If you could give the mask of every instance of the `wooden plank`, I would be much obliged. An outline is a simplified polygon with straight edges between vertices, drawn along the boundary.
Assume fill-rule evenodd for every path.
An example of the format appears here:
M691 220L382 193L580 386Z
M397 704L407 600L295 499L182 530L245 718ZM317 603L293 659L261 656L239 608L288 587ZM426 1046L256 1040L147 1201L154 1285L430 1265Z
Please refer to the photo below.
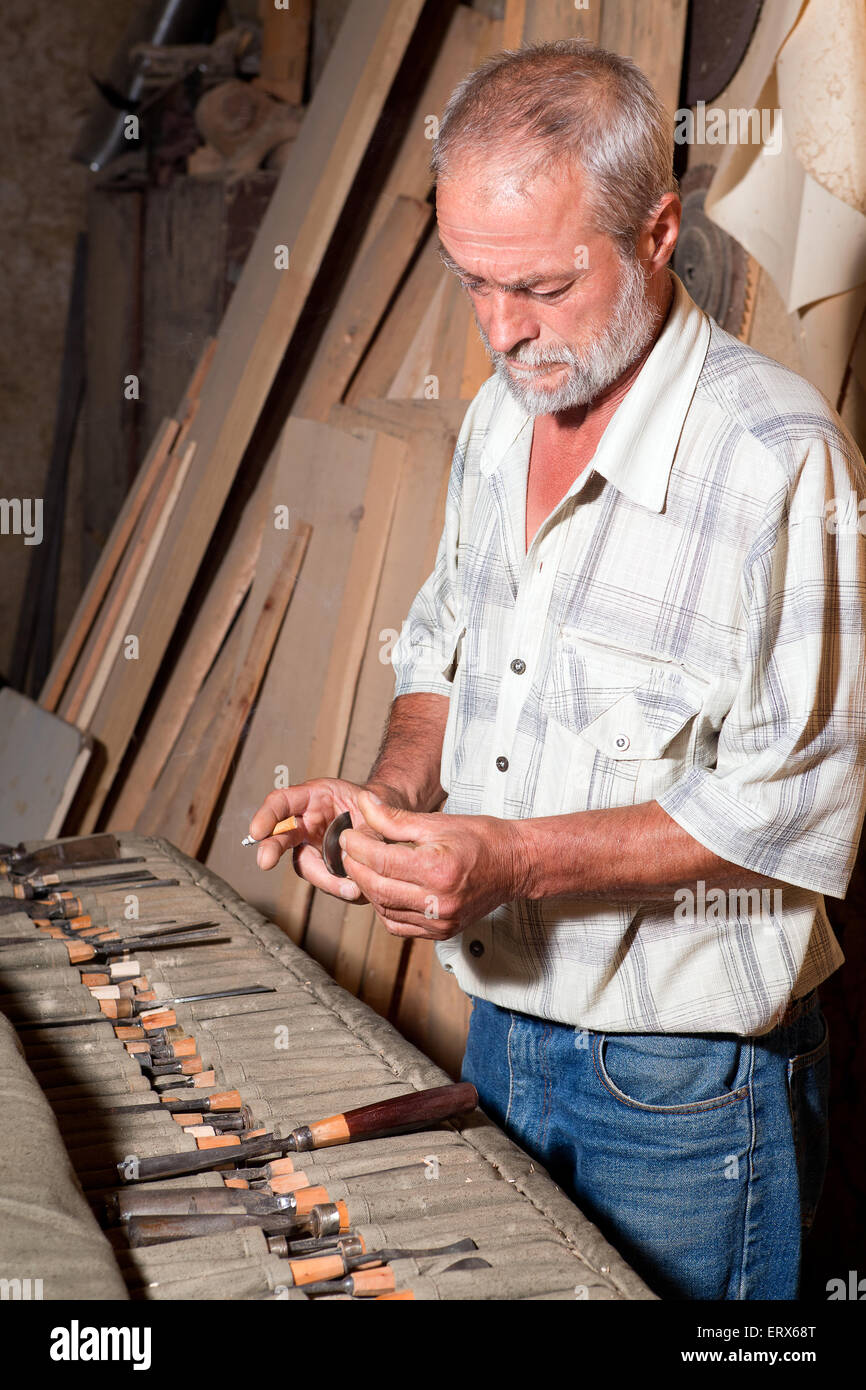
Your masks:
M163 832L178 848L194 857L199 851L231 767L237 746L256 697L293 592L312 531L306 523L297 522L284 537L283 552L284 560L258 613L249 643L241 656L240 668L233 674L231 687L217 706L211 706L213 713L206 737L178 788L168 824Z
M139 599L129 627L140 636L140 661L115 665L91 724L106 751L102 772L92 795L89 818L96 821L160 664L268 392L319 267L421 10L423 0L355 0L347 15L290 154L221 326L214 360L203 387L200 407L189 437L196 445L196 462L166 535L160 558ZM289 268L282 268L280 247L288 247Z
M482 385L492 374L494 370L478 331L478 328L473 315L467 325L467 330L463 369L459 394L463 400L472 400Z
M228 881L244 898L298 937L303 929L286 911L286 888L294 876L290 859L268 874L256 867L255 851L240 846L252 816L275 785L295 784L305 779L318 709L321 701L373 457L375 438L372 433L352 434L318 422L289 417L278 448L270 505L288 507L313 525L313 533L294 600L286 615L205 862ZM267 527L249 605L252 611L257 601L256 586L269 585L280 563L279 535Z
M407 944L405 939L391 935L377 916L371 934L359 994L360 998L383 1017L389 1018L394 1000L395 984Z
M602 18L602 0L560 0L506 0L504 23L503 48L520 48L521 42L532 43L579 37L598 43ZM620 0L604 0L604 8L624 8Z
M435 384L431 379L431 365L437 333L447 287L444 270L439 277L438 283L414 335L404 346L404 353L396 374L388 388L387 396L394 399L409 398L421 398L435 388Z
M342 403L333 407L329 419L335 427L347 430L358 427L383 429L400 437L407 437L416 430L427 431L442 429L457 434L466 414L467 402L461 399L396 399L362 398L355 407Z
M260 72L255 84L282 101L297 105L302 104L310 39L312 0L293 0L288 8L276 8L273 0L259 0L259 13L262 25L262 46Z
M479 343L471 302L456 277L445 271L439 314L431 349L428 373L433 379L437 396L445 398L458 398L462 395L470 329Z
M164 835L171 839L170 832L175 829L180 789L192 766L197 768L202 749L206 745L215 709L219 709L231 691L241 649L241 624L236 620L184 721L182 728L138 818L135 829L140 833Z
M184 470L181 456L172 452L166 459L159 479L138 522L132 539L112 582L105 604L93 629L60 706L60 714L83 728L108 677L108 669L105 663L106 651L112 661L118 656L114 643L122 639L128 629L121 630L123 618L129 615L138 588L147 576L143 566L153 563L159 539L167 524L170 499L176 499L179 490L178 478Z
M66 636L57 654L40 697L40 705L51 712L56 710L77 661L135 528L148 501L177 435L178 422L167 418L157 433L117 518L108 541L91 576Z
M399 632L415 594L432 569L444 518L448 481L457 431L441 429L420 431L410 413L402 427L396 422L391 426L409 445L371 623L340 775L356 783L365 781L377 752L393 694L393 671L389 662L382 660ZM338 982L357 993L369 988L368 1003L381 998L385 979L393 989L400 953L376 948L373 958L368 955L378 933L387 933L371 909L352 906L323 894L314 896L304 945L320 959L327 958ZM347 423L352 417L363 422L363 413L344 409L333 413ZM379 985L364 986L368 958ZM382 1011L387 1015L390 993Z
M425 202L432 187L429 165L433 130L431 118L440 116L455 86L484 57L495 50L500 27L479 12L461 4L456 7L433 67L405 128L405 132L393 164L359 246L359 257L365 256L378 235L395 200L401 195Z
M65 813L82 776L91 752L91 741L78 729L10 687L0 689L0 840L15 844L21 839L53 838L60 834Z
M387 396L405 360L408 345L412 343L446 274L438 253L438 239L434 228L429 235L390 312L381 327L345 396L347 404L355 404L364 397Z
M468 996L460 989L453 975L446 972L434 956L431 962L430 975L430 1001L425 1052L455 1079L459 1076L471 1012L471 1004Z
M85 698L79 713L81 727L88 727L94 710L112 674L120 665L133 663L125 660L122 645L127 635L135 636L139 652L134 661L140 659L140 636L130 624L139 596L154 566L163 536L174 511L195 451L195 445L190 443L174 469L175 455L169 458L173 473L163 507L159 511L152 531L144 547L140 563L136 569L129 593L118 615L99 666L90 685L85 688ZM85 819L86 829L81 833L89 833L94 827L97 809L94 805Z
M402 1034L422 1050L427 1051L429 1039L429 1022L431 998L430 974L434 968L434 945L432 941L422 938L414 938L408 945L408 958L403 985L393 1016L394 1023Z
M398 494L402 467L406 458L406 446L390 434L375 434L369 479L336 630L328 672L324 684L308 758L306 776L337 776L343 763L350 720ZM332 970L338 939L337 931L324 935L305 933L305 948L328 970ZM286 893L287 910L298 923L305 918L313 891L305 881L295 876Z
M688 5L688 0L648 0L640 5L623 5L606 0L602 11L599 41L603 47L633 59L648 77L670 113L676 109L679 95Z
M373 336L432 216L430 206L415 199L399 197L394 202L378 234L365 253L356 258L292 408L294 414L312 419L327 420L330 407L341 398Z
M136 825L149 796L158 779L200 690L252 583L261 544L269 498L269 476L267 472L247 504L230 545L212 582L177 662L172 670L141 745L124 779L124 783L107 823L109 829L129 829Z

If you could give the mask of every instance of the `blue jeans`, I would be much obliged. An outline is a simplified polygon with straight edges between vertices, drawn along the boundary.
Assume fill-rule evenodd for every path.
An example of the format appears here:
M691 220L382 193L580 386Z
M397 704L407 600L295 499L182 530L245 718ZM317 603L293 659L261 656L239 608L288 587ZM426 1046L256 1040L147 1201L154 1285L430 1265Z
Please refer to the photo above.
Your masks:
M660 1297L675 1299L796 1299L798 1292L802 1236L813 1220L826 1168L829 1042L816 990L791 1005L781 1025L764 1036L598 1034L543 1020L475 999L462 1075L477 1086L483 1110L540 1163Z

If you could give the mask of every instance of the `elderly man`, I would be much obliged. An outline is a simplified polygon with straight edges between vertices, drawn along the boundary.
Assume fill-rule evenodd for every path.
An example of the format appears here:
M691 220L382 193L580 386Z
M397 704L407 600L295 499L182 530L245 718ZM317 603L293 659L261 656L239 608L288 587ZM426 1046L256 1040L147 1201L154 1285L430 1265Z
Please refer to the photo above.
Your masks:
M322 778L270 796L250 827L260 837L291 812L301 825L258 849L263 869L292 846L297 871L322 890L373 903L394 935L433 937L442 963L474 1001L463 1075L477 1084L484 1108L542 1162L661 1296L692 1299L796 1298L802 1241L820 1194L826 1153L827 1035L816 989L843 962L821 895L844 896L864 815L864 570L857 497L866 496L863 461L840 420L810 384L726 334L696 306L668 265L680 227L669 118L634 64L577 40L498 55L468 77L449 100L434 153L442 257L469 294L495 371L468 407L453 462L445 523L434 571L415 599L393 654L397 687L386 736L366 788ZM330 875L319 852L326 822L348 807L355 826L341 837L349 882Z

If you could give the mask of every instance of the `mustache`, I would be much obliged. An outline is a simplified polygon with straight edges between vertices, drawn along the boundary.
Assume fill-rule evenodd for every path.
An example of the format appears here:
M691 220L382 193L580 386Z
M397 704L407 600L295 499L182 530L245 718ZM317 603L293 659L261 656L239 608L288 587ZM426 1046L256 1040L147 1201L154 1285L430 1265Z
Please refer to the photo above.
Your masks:
M574 366L577 362L576 355L565 344L558 348L556 353L527 345L518 347L505 352L493 350L495 357L503 361L510 362L530 367L548 367L566 365Z

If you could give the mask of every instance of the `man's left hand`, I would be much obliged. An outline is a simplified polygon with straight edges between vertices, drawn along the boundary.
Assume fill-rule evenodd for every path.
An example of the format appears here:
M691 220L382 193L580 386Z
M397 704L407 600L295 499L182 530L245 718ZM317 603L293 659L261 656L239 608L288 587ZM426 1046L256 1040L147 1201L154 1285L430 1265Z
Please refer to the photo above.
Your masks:
M391 935L446 940L486 915L496 907L520 895L520 841L516 822L484 815L467 816L417 813L388 806L363 789L357 799L368 825L384 837L382 842L351 828L340 836L345 872L379 913Z

